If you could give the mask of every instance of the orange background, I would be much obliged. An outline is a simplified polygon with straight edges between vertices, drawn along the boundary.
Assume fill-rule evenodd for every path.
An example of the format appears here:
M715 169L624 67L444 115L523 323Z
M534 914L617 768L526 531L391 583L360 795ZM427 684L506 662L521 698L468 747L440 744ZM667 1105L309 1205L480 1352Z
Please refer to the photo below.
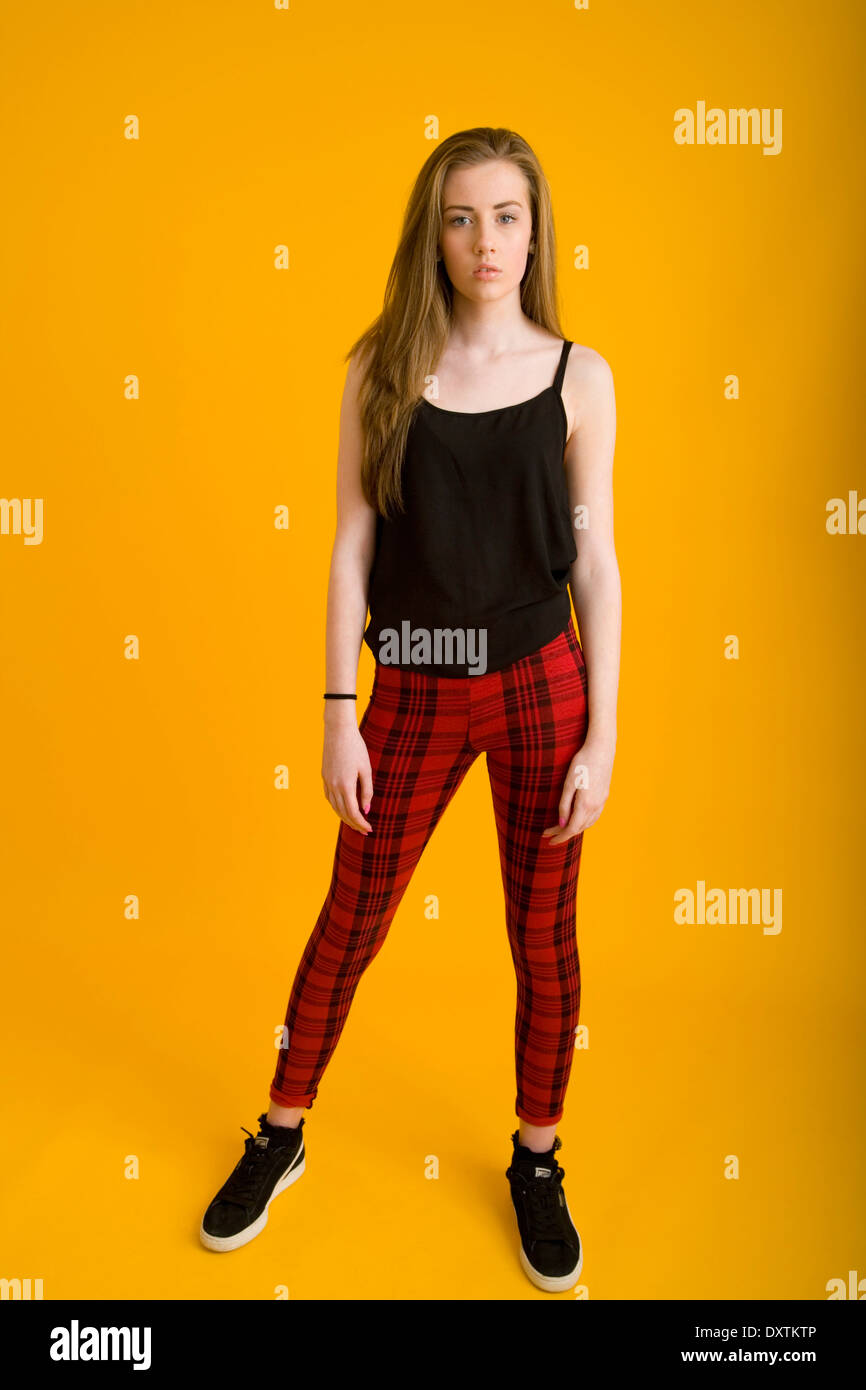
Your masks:
M43 1278L44 1298L310 1298L545 1299L522 1275L506 1178L514 1116L514 975L507 946L494 822L483 758L478 759L423 856L381 954L367 972L305 1128L309 1165L301 1183L274 1202L265 1234L224 1258L199 1247L198 1222L264 1108L293 974L328 887L338 823L321 786L325 618L344 351L378 312L405 205L437 118L439 139L474 124L511 125L535 147L553 189L565 334L608 358L617 388L616 539L625 599L618 746L610 801L585 840L576 917L589 1048L577 1053L560 1133L569 1205L586 1248L580 1287L561 1299L827 1298L827 1280L866 1275L863 1184L863 606L866 536L827 534L827 501L866 490L859 405L863 392L862 8L856 3L607 4L503 3L482 20L451 0L429 7L292 1L290 10L210 1L7 11L2 92L6 177L2 496L44 499L43 543L2 534L4 1033L0 1276ZM674 144L674 111L698 104L783 109L783 151ZM673 894L695 884L783 890L783 928L677 924ZM370 694L372 655L361 650L358 715ZM127 375L139 376L140 400L124 399ZM426 895L439 895L440 919L425 918ZM124 658L127 635L139 637L140 660Z

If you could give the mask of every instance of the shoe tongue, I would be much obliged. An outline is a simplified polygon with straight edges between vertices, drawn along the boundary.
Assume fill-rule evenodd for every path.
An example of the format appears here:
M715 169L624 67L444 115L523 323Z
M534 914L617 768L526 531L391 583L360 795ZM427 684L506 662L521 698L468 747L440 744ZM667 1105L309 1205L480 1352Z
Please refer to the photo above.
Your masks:
M271 1126L262 1118L260 1124L260 1132L255 1139L255 1147L260 1149L288 1145L298 1130Z
M267 1148L271 1140L276 1137L276 1132L266 1119L266 1114L264 1113L258 1117L259 1132L254 1141L254 1147L260 1149Z
M554 1151L540 1152L527 1149L521 1146L518 1153L518 1161L524 1169L532 1176L536 1178L552 1178L555 1170Z

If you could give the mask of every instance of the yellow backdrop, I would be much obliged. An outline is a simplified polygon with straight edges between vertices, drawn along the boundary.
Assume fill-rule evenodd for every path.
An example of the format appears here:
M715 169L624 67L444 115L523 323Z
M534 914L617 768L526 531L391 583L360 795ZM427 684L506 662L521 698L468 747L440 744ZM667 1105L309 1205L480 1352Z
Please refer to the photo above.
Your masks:
M836 1278L866 1294L863 1185L863 610L866 534L834 533L832 499L866 501L859 402L863 393L862 7L849 3L512 3L481 17L461 5L160 3L17 9L6 17L2 518L4 1041L0 1277L41 1279L44 1298L543 1299L522 1274L506 1177L514 1128L514 994L489 785L479 757L424 854L381 954L366 974L306 1125L307 1174L273 1205L264 1235L225 1258L198 1245L199 1219L265 1107L293 973L327 890L338 826L320 783L325 619L344 352L378 311L408 192L434 141L473 124L510 125L536 148L554 193L564 332L609 360L617 389L616 540L625 598L618 748L610 801L585 839L577 911L586 1046L577 1052L560 1135L569 1204L586 1249L580 1286L560 1299L828 1298ZM730 924L681 920L680 895L762 893L766 913ZM765 140L700 140L715 108L763 111ZM370 694L372 655L362 648L358 712Z

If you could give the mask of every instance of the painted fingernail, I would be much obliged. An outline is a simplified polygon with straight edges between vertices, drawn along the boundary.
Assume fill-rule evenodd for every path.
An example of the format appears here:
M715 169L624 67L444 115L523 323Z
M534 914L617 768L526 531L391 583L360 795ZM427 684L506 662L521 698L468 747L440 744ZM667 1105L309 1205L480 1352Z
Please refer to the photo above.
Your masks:
M561 817L559 819L559 825L560 827L564 826L565 822L565 818Z

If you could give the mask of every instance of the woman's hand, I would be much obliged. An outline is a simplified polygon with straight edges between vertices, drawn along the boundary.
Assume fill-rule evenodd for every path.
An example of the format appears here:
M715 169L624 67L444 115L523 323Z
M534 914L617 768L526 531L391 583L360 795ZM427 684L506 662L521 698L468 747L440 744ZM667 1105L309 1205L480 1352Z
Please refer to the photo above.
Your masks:
M608 798L616 745L615 738L594 738L589 736L572 761L567 772L559 805L560 825L543 830L542 837L548 837L548 843L559 845L581 832L597 821Z
M326 710L322 774L325 795L341 820L352 828L367 834L373 830L361 810L368 811L373 792L371 766L368 752L356 720L356 712L353 705L347 710ZM360 778L360 806L357 792ZM333 701L332 705L342 705L343 701Z

